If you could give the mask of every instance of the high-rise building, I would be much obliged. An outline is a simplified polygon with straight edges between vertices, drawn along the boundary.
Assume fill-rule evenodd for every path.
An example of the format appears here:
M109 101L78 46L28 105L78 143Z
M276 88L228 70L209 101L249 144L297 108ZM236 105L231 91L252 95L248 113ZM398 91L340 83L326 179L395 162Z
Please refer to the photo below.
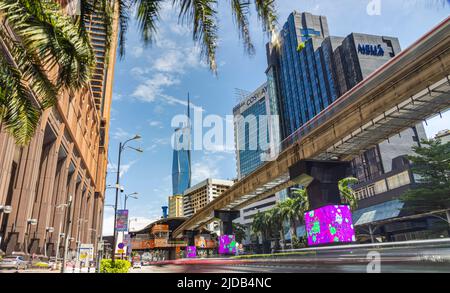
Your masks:
M183 194L191 185L191 155L190 151L191 143L190 111L189 95L188 97L187 116L188 120L183 128L182 127L175 129L174 142L173 146L174 148L173 152L172 173L172 186L174 195Z
M43 112L36 132L30 143L24 147L18 147L2 125L0 131L0 205L10 207L10 213L0 213L0 248L8 254L15 252L33 253L39 255L55 256L57 249L57 243L64 244L58 236L62 233L71 240L69 244L70 253L74 256L79 243L93 243L95 249L102 232L103 210L105 194L108 138L116 46L117 30L117 9L113 9L114 15L111 28L111 41L109 50L105 50L105 24L98 15L93 15L91 19L86 21L86 26L97 57L97 66L90 87L73 93L68 91L60 93L57 104ZM11 49L6 46L0 45L0 55ZM7 32L6 23L1 21L1 30ZM67 229L65 224L70 215L71 227ZM70 198L72 202L70 210L66 207ZM102 84L97 92L97 82ZM56 1L64 5L68 1ZM63 249L59 249L60 257Z
M270 93L266 82L264 84L241 100L233 109L234 121L234 133L236 153L237 173L238 181L255 170L276 154L280 141L280 133L278 111L276 95ZM255 214L259 211L264 211L273 207L276 203L282 193L277 193L246 207L240 211L240 218L236 220L238 222L249 227Z
M187 189L183 195L183 217L190 217L207 205L210 202L219 196L224 192L230 188L235 182L228 180L216 179L208 178L193 186ZM212 222L208 227L210 231L220 232L220 227L218 222Z
M439 131L435 136L435 139L439 139L443 144L450 142L450 130L447 129Z
M269 87L273 87L277 94L280 112L281 134L282 139L286 138L332 103L339 97L382 65L400 52L400 46L397 38L364 34L353 33L344 38L340 37L329 36L326 16L317 16L306 13L292 12L279 34L276 42L272 42L267 45L268 68L266 72L268 77Z
M280 113L281 134L282 140L286 139L337 99L399 53L401 49L397 38L356 33L352 33L345 37L329 36L326 18L305 13L292 12L277 38L266 46L267 52L268 68L266 72L269 88L276 94ZM420 140L426 137L422 122L368 149L352 160L353 173L360 181L354 186L361 208L367 208L395 200L416 182L405 156L413 153L412 147L420 144ZM395 202L392 207L398 208Z
M169 217L182 217L183 215L183 196L181 195L173 195L168 197L169 215Z

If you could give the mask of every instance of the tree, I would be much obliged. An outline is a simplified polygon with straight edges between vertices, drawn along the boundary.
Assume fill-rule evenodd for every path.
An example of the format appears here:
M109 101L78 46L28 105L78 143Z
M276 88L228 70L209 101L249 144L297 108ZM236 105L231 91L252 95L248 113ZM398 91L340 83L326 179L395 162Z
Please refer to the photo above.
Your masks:
M241 243L246 237L246 228L244 225L237 223L233 223L233 229L236 240L236 242Z
M358 179L353 177L348 177L343 179L338 182L338 186L341 196L344 200L344 201L348 203L352 211L356 209L358 204L356 195L354 191L351 186L354 184L358 183Z
M0 18L5 21L0 29L0 56L0 120L19 145L25 145L30 141L38 124L41 112L55 104L59 93L64 89L75 91L82 89L90 80L92 70L95 64L95 57L91 46L86 35L80 32L80 18L73 18L63 13L59 4L52 0L0 0ZM4 26L6 22L9 32Z
M418 176L417 185L405 193L401 198L403 202L407 203L409 208L420 212L424 212L450 208L450 141L444 144L438 140L425 140L421 142L421 146L416 146L412 148L417 155L407 156L412 163L412 172ZM447 209L447 221L450 222L450 213Z
M164 2L172 2L172 7L178 11L180 24L191 26L193 41L200 45L202 56L209 65L211 71L216 72L217 67L216 62L216 54L218 39L218 0L167 0ZM150 44L154 39L156 35L162 4L165 0L118 0L119 18L119 55L124 57L125 51L125 45L130 13L135 12L140 34L144 44ZM231 10L233 18L239 32L239 36L243 42L245 50L248 54L254 54L254 48L249 28L249 18L251 1L247 0L228 0ZM264 32L268 34L272 33L275 29L277 18L275 10L275 0L254 0L253 2L258 18L262 24ZM111 0L101 0L104 1L113 1Z

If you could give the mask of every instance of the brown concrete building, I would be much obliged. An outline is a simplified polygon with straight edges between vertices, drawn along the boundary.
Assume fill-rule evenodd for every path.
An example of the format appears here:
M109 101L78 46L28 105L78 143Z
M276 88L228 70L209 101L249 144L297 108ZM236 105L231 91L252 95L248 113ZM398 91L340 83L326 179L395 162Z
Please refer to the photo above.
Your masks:
M183 196L181 195L173 195L168 197L169 215L170 218L177 217L182 217L183 215Z
M109 125L115 57L117 17L113 19L112 43L109 52L105 50L106 35L105 27L100 18L93 16L86 24L88 28L97 61L90 87L75 93L61 92L57 104L52 108L45 110L42 114L39 126L29 145L22 147L17 146L12 138L4 130L4 126L0 124L0 206L10 206L11 210L9 214L0 212L0 248L7 254L18 252L52 256L56 255L56 245L60 243L60 257L62 252L63 238L58 241L59 234L64 233L70 240L69 248L73 253L77 248L77 243L93 243L95 248L101 236L106 178ZM72 201L71 209L66 208L70 197ZM33 226L31 219L36 220Z

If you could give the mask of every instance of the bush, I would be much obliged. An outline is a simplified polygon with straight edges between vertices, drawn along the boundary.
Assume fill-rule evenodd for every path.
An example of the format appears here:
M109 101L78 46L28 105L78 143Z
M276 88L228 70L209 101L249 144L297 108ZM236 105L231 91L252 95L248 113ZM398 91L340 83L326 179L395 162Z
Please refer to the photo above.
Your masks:
M131 263L129 261L125 260L117 260L113 263L111 259L102 259L100 265L100 272L103 273L128 273L129 268L131 267Z

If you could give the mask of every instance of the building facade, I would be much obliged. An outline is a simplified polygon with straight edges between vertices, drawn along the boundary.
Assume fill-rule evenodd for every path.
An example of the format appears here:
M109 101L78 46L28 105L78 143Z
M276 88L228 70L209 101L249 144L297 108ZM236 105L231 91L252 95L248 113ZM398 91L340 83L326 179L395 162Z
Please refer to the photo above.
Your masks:
M173 145L174 150L173 150L172 173L172 183L173 195L182 194L191 186L191 138L190 115L190 107L189 98L188 96L187 116L188 120L184 126L179 128L175 129Z
M277 155L280 142L280 132L277 97L273 92L268 83L265 83L248 95L233 108L234 124L234 133L236 153L237 175L238 180L242 180L241 179L254 171L272 157ZM280 192L260 201L254 203L240 210L240 217L235 221L249 228L252 222L255 214L259 211L264 211L273 207L283 192ZM246 244L250 241L249 236L243 243ZM250 228L246 231L250 234Z
M397 38L364 34L353 33L344 38L340 37L330 36L326 17L313 15L309 13L299 13L294 11L289 16L278 36L277 40L267 45L268 68L266 72L270 86L274 88L277 94L280 112L281 138L285 139L295 131L314 117L339 97L365 78L371 73L400 52L400 46Z
M183 196L183 217L190 217L200 210L231 187L235 182L228 180L216 179L208 178L197 184L191 187L186 190ZM208 225L208 229L217 233L221 232L220 231L220 227L218 222L214 222Z
M298 129L310 121L329 105L350 90L360 82L401 52L398 38L356 33L352 33L345 37L329 36L326 18L305 13L292 12L276 40L266 45L268 66L266 73L269 86L276 93L280 111L281 136L283 141ZM398 200L403 193L415 184L415 179L406 156L413 154L412 146L420 146L420 140L426 138L424 126L420 123L364 151L352 160L353 174L360 182L353 186L357 196L359 209L354 214L354 225L369 225L373 221L383 220L387 217L397 217L403 204ZM395 234L395 228L390 228L389 235Z
M439 139L443 144L450 142L450 130L447 129L439 131L435 136L435 139Z
M183 215L183 196L181 195L171 195L173 196L169 196L168 200L169 216L170 218L175 217L182 217Z
M0 205L10 207L10 213L0 213L0 247L6 254L19 253L55 256L58 242L60 244L59 254L61 258L64 238L59 238L61 234L69 238L69 249L74 255L80 243L92 243L96 249L102 230L104 198L105 194L109 126L116 45L115 41L111 42L110 49L106 50L106 38L105 25L98 16L93 16L86 24L96 55L96 69L90 86L75 93L67 91L61 92L57 104L43 112L36 132L30 143L24 147L19 147L5 130L0 124ZM112 40L116 40L117 17L113 16ZM8 47L2 47L2 51L8 51ZM5 27L0 28L6 31Z

